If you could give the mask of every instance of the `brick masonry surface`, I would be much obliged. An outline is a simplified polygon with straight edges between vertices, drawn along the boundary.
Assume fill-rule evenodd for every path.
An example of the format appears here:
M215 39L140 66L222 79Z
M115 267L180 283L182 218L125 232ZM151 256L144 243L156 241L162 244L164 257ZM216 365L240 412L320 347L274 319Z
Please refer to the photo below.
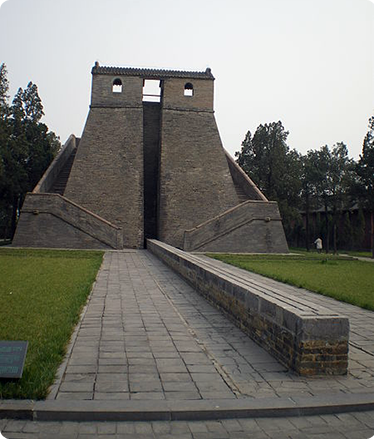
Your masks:
M227 313L240 327L284 365L302 375L339 375L347 373L348 359L349 319L304 300L293 300L279 288L269 288L266 284L249 282L244 270L227 269L227 265L217 261L192 255L156 241L148 241L148 249L184 278L205 297Z
M245 253L250 248L251 252L260 253L288 253L288 246L284 234L277 203L272 202L256 201L248 200L194 228L190 230L186 230L184 234L184 242L183 249L187 251L214 252L241 252Z
M122 230L57 194L37 193L27 194L13 241L13 246L65 248L90 248L95 249L122 248Z
M114 248L144 248L145 238L155 238L180 248L184 247L184 232L218 216L247 200L267 200L254 184L238 167L223 148L214 114L214 77L209 69L204 72L178 72L174 71L101 67L95 64L92 73L91 105L81 140L75 143L72 135L63 153L54 161L37 187L38 192L56 192L122 230L121 247L118 243ZM263 252L288 251L280 219L269 225L264 225L263 221L243 224L227 229L224 237L218 226L215 234L220 234L213 244L214 251ZM43 218L42 228L38 228L33 217L20 222L21 226L29 224L35 237L28 236L23 230L16 245L55 247L57 242L61 247L92 248L99 237L91 233L92 240L81 234L71 221L60 222L61 217L53 218L49 215ZM143 84L146 79L159 79L161 94L159 104L143 102ZM234 214L230 213L225 218L232 218ZM185 95L186 87L191 95Z
M125 247L143 247L143 114L142 107L126 109L120 108L91 108L65 192L66 197L123 229L123 243Z
M160 218L158 239L174 246L182 248L184 230L190 229L238 204L238 199L221 143L213 114L208 112L192 112L168 110L164 110L162 117L161 157L160 178Z

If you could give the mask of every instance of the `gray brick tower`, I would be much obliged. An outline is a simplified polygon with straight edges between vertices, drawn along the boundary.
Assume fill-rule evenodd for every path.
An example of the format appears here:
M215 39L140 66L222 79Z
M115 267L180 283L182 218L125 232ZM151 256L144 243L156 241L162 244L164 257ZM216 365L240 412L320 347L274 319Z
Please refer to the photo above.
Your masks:
M103 67L96 63L92 70L92 92L90 109L81 140L72 135L32 193L26 197L13 245L84 248L143 248L147 238L154 238L183 249L193 251L284 252L288 250L277 205L268 201L222 147L214 115L214 78L210 70L199 72ZM143 85L149 80L158 80L159 96L146 96Z

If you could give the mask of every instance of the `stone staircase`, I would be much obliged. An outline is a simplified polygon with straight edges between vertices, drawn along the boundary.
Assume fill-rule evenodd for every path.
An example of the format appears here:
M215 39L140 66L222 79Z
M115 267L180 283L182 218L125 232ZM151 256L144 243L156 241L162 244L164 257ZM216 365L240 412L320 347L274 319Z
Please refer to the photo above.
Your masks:
M65 190L70 174L74 161L76 154L76 149L74 149L70 155L68 159L59 173L52 186L49 192L51 193L55 193L60 195L64 195Z
M235 182L234 181L234 185L239 202L240 203L242 203L248 201L249 199L248 195L245 193L242 187L242 186Z

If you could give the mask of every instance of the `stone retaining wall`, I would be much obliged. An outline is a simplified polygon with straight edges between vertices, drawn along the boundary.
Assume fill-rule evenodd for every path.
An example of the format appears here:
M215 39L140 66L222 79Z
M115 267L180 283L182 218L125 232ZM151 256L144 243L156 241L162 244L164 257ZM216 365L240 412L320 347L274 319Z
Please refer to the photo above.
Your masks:
M283 230L281 219L278 208L277 203L273 202L253 200L248 200L205 222L192 229L185 231L183 249L187 251L214 252L271 253L288 253L288 247Z
M198 256L190 254L155 240L147 240L147 248L167 265L183 277L206 298L224 311L254 340L263 347L283 364L301 375L342 375L347 373L348 361L349 319L335 314L306 300L295 300L288 297L279 290L265 291L242 277L234 276L229 269L224 270Z

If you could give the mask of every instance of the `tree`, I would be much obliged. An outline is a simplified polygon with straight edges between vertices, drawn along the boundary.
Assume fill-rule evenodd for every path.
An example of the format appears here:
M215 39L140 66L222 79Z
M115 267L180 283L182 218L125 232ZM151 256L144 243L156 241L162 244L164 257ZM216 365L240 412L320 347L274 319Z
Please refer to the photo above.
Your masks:
M374 259L374 116L369 119L369 129L364 139L362 152L357 167L358 180L357 193L362 205L366 207L369 210L371 219L371 246L372 256Z
M304 204L305 214L305 246L308 252L310 248L310 211L312 207L316 208L318 206L316 202L318 191L318 187L321 177L321 169L319 165L319 156L317 151L310 150L306 155L301 157L301 189L302 187L301 193Z
M325 222L324 227L324 235L325 249L328 254L329 251L331 222L333 229L333 242L334 252L337 252L337 226L343 206L348 203L349 187L353 178L352 173L354 169L353 161L348 156L348 151L346 146L343 142L339 142L331 150L327 144L316 151L309 151L306 158L306 168L303 179L304 183L309 189L309 196L313 196L318 207L322 202L324 209ZM332 211L332 215L328 214Z
M333 214L333 237L334 253L337 253L337 226L342 210L342 208L348 204L348 198L350 182L352 177L351 173L354 168L352 160L348 158L348 150L346 146L343 142L338 142L330 152L330 160L327 177L329 186L330 196L329 196ZM352 237L348 240L351 242Z
M5 236L9 227L9 206L5 199L1 196L4 191L4 188L6 184L5 165L4 158L5 146L11 134L11 132L8 120L9 111L8 98L9 83L7 77L7 70L5 64L1 64L0 67L0 224Z
M342 235L340 236L340 240L339 240L342 247L348 250L351 250L353 245L354 233L350 218L350 213L347 211L344 215L343 222Z
M365 234L365 219L362 207L360 207L358 211L357 217L354 226L353 230L354 236L354 245L359 251L362 247L362 245Z
M300 216L298 209L301 186L300 179L301 168L300 163L300 154L295 150L290 150L286 142L289 133L285 131L281 121L260 125L257 129L253 137L250 131L248 131L243 142L241 151L236 153L237 162L242 168L253 180L268 199L273 200L278 202L287 238L289 238L294 224L299 222Z
M0 119L3 119L4 117L8 112L9 107L7 101L9 97L8 95L9 87L9 82L7 78L7 71L6 66L4 63L0 65Z
M39 121L43 115L43 107L38 92L37 86L30 81L26 89L19 88L10 107L7 103L7 98L0 99L0 108L4 109L2 118L3 128L0 127L0 197L3 202L3 210L8 211L8 216L11 209L11 236L13 236L21 207L27 192L33 189L47 168L60 147L59 139L53 132L49 132L47 126ZM3 84L0 88L0 92L4 90L3 96L5 96L7 80L6 75L6 69L3 63L1 71Z

